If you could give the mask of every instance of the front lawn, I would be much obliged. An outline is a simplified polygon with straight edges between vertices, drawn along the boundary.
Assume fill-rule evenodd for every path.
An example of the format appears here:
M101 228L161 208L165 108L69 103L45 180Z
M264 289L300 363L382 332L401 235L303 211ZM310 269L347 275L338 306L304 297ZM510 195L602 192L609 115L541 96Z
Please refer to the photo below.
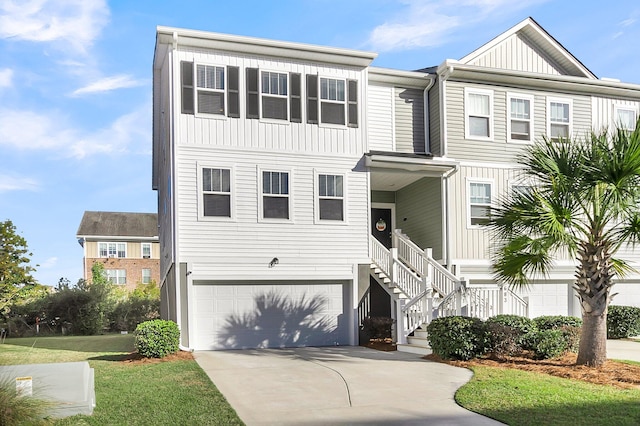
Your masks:
M133 335L106 335L102 336L77 336L6 339L5 343L0 345L0 365L45 363L88 360L95 371L96 407L92 416L77 416L57 421L54 425L167 425L186 424L209 425L239 425L243 424L227 401L193 359L178 358L173 360L155 362L127 361L128 355L133 349Z
M611 386L599 385L555 377L549 375L512 369L477 366L471 367L474 373L472 380L456 392L456 401L463 407L495 419L512 426L523 425L567 425L574 424L583 426L590 425L640 425L640 389L621 389Z

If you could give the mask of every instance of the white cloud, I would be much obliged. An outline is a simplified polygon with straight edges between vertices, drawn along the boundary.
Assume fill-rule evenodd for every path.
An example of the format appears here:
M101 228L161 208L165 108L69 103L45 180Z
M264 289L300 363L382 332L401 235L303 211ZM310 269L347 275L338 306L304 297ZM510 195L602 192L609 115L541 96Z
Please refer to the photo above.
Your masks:
M109 9L105 0L0 0L0 38L9 38L37 42L50 42L63 41L65 50L72 49L79 52L86 52L108 22L109 18Z
M624 20L619 23L620 26L625 27L633 25L636 21L636 19L634 18L629 18L625 20Z
M39 265L41 269L51 268L57 265L58 261L58 257L53 256L48 258L43 262Z
M395 17L373 29L369 38L369 43L375 51L403 50L441 45L452 31L461 26L469 26L496 16L517 11L534 4L543 2L548 0L522 0L515 2L511 0L400 0L405 5Z
M19 191L37 191L40 187L39 183L35 180L31 178L5 174L0 174L0 192Z
M0 88L12 87L13 70L8 68L4 69L0 69Z
M56 152L63 157L82 158L96 154L110 154L142 151L136 145L145 146L150 144L151 136L150 127L151 119L150 115L151 105L145 104L140 108L120 117L107 127L93 132L87 132L76 128L70 124L65 116L55 113L49 115L32 111L25 111L6 109L0 109L0 146L5 146L21 150L47 150Z
M88 85L76 90L72 94L72 96L80 96L82 95L110 91L123 88L127 88L139 86L146 83L143 81L134 79L129 75L118 75L104 78L89 84Z

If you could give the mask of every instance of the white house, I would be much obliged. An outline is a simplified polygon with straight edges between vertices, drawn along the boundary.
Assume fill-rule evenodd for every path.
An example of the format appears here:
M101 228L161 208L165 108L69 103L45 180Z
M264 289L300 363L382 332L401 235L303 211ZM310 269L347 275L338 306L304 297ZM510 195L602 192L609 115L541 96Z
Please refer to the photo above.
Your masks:
M487 207L518 182L515 154L542 135L577 135L593 127L635 122L640 104L640 86L596 78L591 72L530 17L459 61L446 60L439 66L412 72L371 67L375 53L158 26L153 71L153 188L158 191L158 216L161 251L162 314L180 324L183 346L205 349L357 344L359 323L366 316L391 316L397 320L396 339L419 345L419 326L435 316L461 313L485 317L499 313L538 314L579 314L571 286L574 265L570 259L558 259L555 272L517 294L494 283L488 259ZM640 305L640 286L637 291L631 282L616 285L625 300Z

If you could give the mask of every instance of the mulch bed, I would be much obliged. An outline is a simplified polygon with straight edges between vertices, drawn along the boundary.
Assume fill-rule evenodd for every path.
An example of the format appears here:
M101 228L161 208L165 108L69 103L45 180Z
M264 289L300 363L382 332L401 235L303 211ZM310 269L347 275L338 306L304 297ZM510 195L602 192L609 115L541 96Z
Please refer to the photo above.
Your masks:
M192 352L179 351L173 354L170 354L162 358L147 358L143 356L136 352L133 352L125 356L121 361L130 364L153 364L163 362L182 360L189 360L194 359Z
M371 339L367 344L361 344L361 346L377 350L384 351L397 351L396 344L389 338L386 339Z
M506 368L522 370L545 374L602 385L608 385L626 389L640 389L640 366L627 364L609 360L601 367L596 368L576 365L577 353L568 353L561 357L548 360L536 360L525 357L477 358L469 361L454 361L444 360L433 354L425 356L425 359L445 363L456 366L468 368L474 366L486 366L496 368Z

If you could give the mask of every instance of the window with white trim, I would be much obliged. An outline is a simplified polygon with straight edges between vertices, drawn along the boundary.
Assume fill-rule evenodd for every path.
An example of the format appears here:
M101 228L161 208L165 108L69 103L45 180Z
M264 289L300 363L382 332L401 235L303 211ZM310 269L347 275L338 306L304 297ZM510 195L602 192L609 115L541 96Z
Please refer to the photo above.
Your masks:
M473 227L488 225L490 218L490 213L492 194L492 184L488 182L469 182L468 185L469 197L468 201L469 211L469 225Z
M346 85L346 81L341 79L326 78L320 77L320 119L321 123L343 125L345 125L346 103L345 89Z
M220 66L196 64L196 79L197 93L196 100L198 113L221 115L225 115L225 68Z
M289 194L289 173L277 171L262 171L262 217L265 219L289 219L290 215L290 210L289 203L290 199Z
M126 284L126 270L124 269L107 269L105 270L107 278L111 283L115 284L122 285Z
M149 259L147 258L151 258L151 243L141 243L141 248L142 258Z
M322 174L318 174L318 217L320 220L337 221L344 221L344 198L343 183L344 179L342 175Z
M619 105L615 105L614 110L614 117L615 121L613 127L631 131L635 130L637 118L637 109L631 107Z
M145 284L149 284L151 281L151 269L144 268L143 270L142 268L142 283Z
M202 214L206 217L231 217L231 170L222 168L202 168Z
M549 98L547 107L548 123L548 137L552 140L557 140L561 138L565 139L569 138L572 132L572 101L569 99L553 98Z
M261 71L261 95L262 117L271 119L288 120L288 74L268 71Z
M124 258L126 257L126 250L127 244L123 242L118 243L114 242L98 242L99 253L99 257Z
M465 134L466 138L492 140L493 138L493 91L465 88Z
M508 139L512 142L532 142L533 140L533 97L531 96L516 94L507 94L508 117L507 122Z

